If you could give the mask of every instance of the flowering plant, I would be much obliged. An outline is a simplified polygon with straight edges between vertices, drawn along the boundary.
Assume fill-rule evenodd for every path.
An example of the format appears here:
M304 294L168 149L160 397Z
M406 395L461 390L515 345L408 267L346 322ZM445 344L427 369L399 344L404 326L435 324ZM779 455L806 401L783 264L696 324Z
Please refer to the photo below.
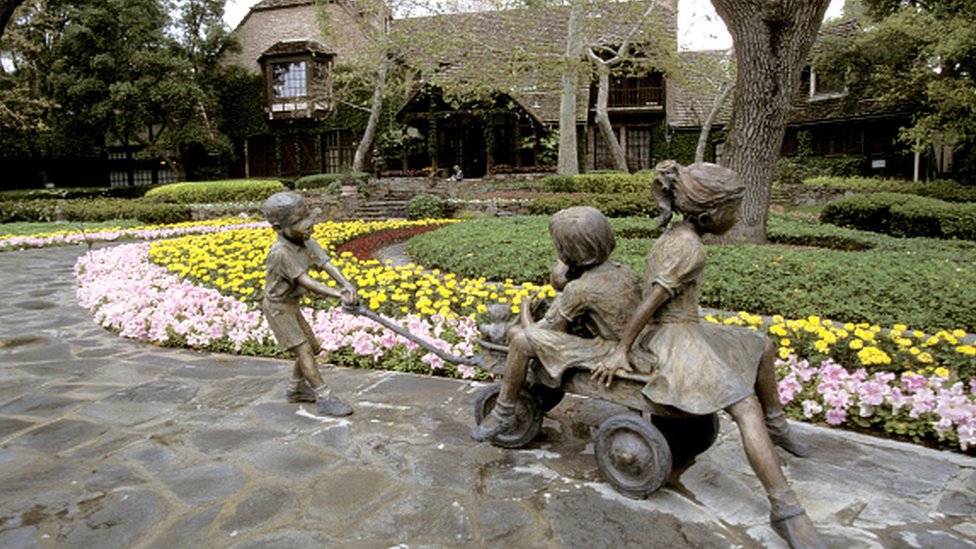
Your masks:
M127 239L141 239L150 240L185 235L212 233L226 230L267 227L267 223L247 221L240 218L224 218L199 222L190 222L162 225L141 226L128 228L112 228L93 230L71 229L52 233L28 235L0 235L0 250L20 248L37 248L51 246L98 242L109 242Z
M963 330L941 331L931 336L899 324L888 330L870 324L837 323L814 316L803 319L788 320L777 315L768 319L742 312L731 317L707 316L708 321L766 330L779 347L777 364L780 398L793 417L839 425L880 430L917 441L940 440L965 450L976 445L976 350Z
M186 346L208 350L272 356L281 354L263 316L254 306L212 288L198 286L148 261L150 244L138 243L103 249L81 256L75 266L79 304L91 311L97 323L126 337L166 346ZM345 313L339 308L303 311L317 337L322 342L323 356L338 364L372 367L388 362L393 369L472 378L483 375L472 367L445 364L439 357L420 348L414 343L368 320ZM472 319L434 317L426 319L413 314L398 321L413 334L429 340L435 347L455 355L473 354L477 329Z
M886 432L909 437L918 442L927 439L938 439L965 450L976 446L976 380L962 381L942 367L929 375L906 370L900 374L882 371L869 374L865 367L850 371L828 357L813 365L808 361L790 353L786 360L777 360L780 399L793 417L816 421L821 420L833 426L850 425L865 428L879 428Z

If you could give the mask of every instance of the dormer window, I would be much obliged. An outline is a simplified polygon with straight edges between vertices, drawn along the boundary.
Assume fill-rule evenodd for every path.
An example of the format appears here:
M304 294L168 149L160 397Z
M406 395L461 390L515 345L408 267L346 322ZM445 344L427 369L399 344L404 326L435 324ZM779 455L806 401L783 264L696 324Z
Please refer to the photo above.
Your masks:
M269 117L273 119L324 117L331 113L333 106L332 102L331 73L334 55L318 42L305 40L279 42L265 52L259 60L265 73Z
M801 78L802 82L806 86L808 94L808 100L815 101L840 97L846 95L847 91L842 78L833 74L816 71L810 67L806 67L802 73Z

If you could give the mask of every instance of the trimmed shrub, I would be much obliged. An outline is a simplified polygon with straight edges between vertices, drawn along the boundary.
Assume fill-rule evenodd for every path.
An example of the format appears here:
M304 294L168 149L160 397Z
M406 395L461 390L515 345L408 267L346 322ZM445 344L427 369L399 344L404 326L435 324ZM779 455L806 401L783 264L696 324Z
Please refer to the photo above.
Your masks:
M12 201L0 202L0 222L25 222L54 221L56 217L56 210L60 207L66 219L72 222L95 222L119 219L135 219L146 224L158 224L182 222L191 220L192 214L188 205L159 203L151 200L139 199L133 200L100 198L57 201L52 200Z
M887 192L911 194L933 198L950 202L976 202L976 186L964 185L951 180L938 180L922 182L914 182L905 180L861 177L815 177L804 181L803 184L810 187L843 189L878 192Z
M445 204L443 199L434 195L422 193L411 198L405 208L405 212L408 218L413 220L420 219L440 219L444 217L445 213Z
M191 182L168 184L148 191L145 196L158 201L181 204L204 203L237 202L262 201L273 194L285 189L281 182L272 180L227 180L223 181Z
M158 186L142 185L129 187L91 187L69 188L71 187L44 189L23 189L0 191L0 201L43 200L64 200L90 198L139 198L143 196L151 189Z
M541 181L543 190L550 192L591 193L600 194L639 193L649 193L654 179L654 173L650 171L643 171L633 174L622 172L594 172L572 176L548 176Z
M976 240L976 204L961 203L957 204L929 198L897 193L873 193L846 197L828 203L821 214L821 221L839 226L884 233L902 237L928 237L950 239Z
M867 163L864 157L856 156L822 157L812 156L781 157L777 162L775 180L780 184L800 184L811 178L820 177L849 177L858 176L863 173Z
M358 173L350 173L340 174L334 173L309 175L301 177L294 181L294 189L299 190L322 189L327 189L330 194L338 194L341 182L346 181L355 181L358 183L368 183L371 174L360 172Z
M608 217L643 216L656 216L658 211L655 201L649 192L634 192L623 194L597 194L581 193L535 198L529 205L529 212L536 215L550 215L560 210L573 206L591 206L597 208Z

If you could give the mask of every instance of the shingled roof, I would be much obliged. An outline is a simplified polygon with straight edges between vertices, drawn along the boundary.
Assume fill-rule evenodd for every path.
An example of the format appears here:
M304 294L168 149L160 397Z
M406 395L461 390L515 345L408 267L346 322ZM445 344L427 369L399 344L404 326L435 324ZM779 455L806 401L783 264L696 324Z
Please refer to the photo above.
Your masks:
M265 9L271 9L288 7L300 5L314 4L314 0L263 0L252 6L251 10L253 11Z
M679 52L679 63L687 69L682 72L681 78L670 78L668 82L667 105L667 118L670 126L677 128L696 128L701 127L712 109L723 88L734 83L732 74L716 69L724 63L734 63L731 50L705 50ZM722 103L713 125L725 125L731 117L732 102L729 97ZM709 66L716 70L705 70Z
M395 22L396 31L406 38L400 52L406 64L419 68L429 83L449 83L454 86L477 85L486 81L485 74L491 75L491 91L506 93L544 121L558 121L560 76L557 62L565 50L569 8L564 6L542 9L527 9L464 13L403 19ZM610 45L619 43L651 2L606 3L587 18L585 34L592 41ZM674 36L676 32L676 16L671 2L664 0L655 7L651 17L652 25ZM579 89L577 114L580 120L586 119L590 83L583 81ZM540 63L539 58L552 59L553 63Z

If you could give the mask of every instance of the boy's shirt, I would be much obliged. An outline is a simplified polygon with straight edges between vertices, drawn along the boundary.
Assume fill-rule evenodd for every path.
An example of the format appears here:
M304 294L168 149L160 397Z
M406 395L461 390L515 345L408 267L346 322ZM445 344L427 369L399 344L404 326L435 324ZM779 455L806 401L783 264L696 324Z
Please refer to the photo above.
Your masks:
M306 290L296 282L301 275L307 273L311 267L321 270L329 261L329 257L314 239L308 239L301 244L296 244L279 235L276 241L269 250L266 260L266 273L264 295L267 300L273 302L295 301L305 294Z

